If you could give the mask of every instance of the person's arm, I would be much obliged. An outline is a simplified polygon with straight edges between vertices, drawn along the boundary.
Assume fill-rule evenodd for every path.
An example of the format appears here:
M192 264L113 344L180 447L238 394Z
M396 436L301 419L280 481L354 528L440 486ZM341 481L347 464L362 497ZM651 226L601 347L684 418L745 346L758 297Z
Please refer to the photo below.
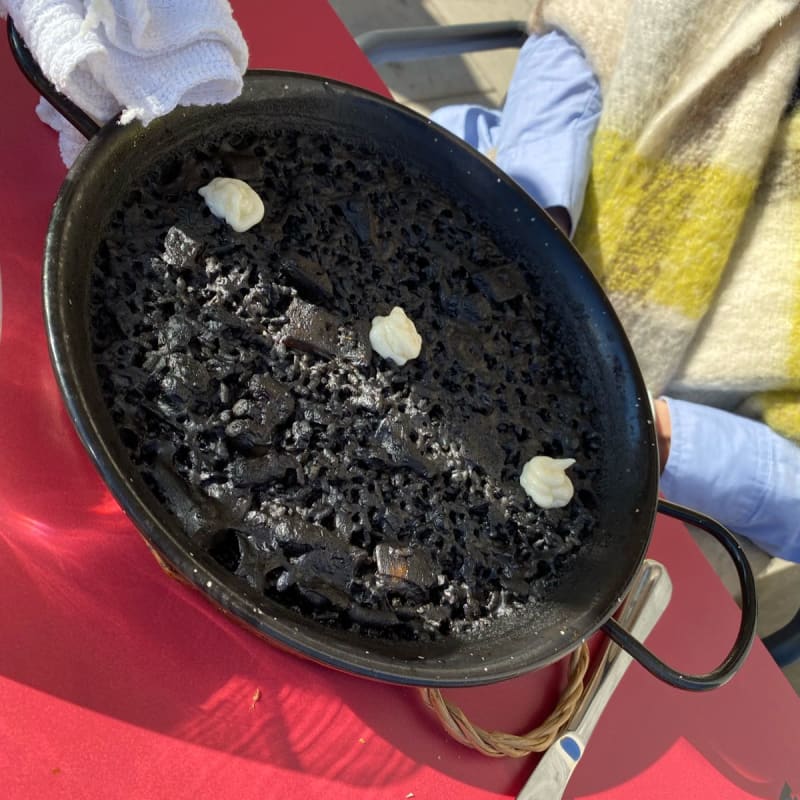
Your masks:
M800 447L778 435L764 424L714 408L669 398L660 398L655 401L659 447L664 463L660 489L667 499L702 512L718 520L734 532L747 537L768 553L800 563Z
M579 47L561 31L553 30L541 36L531 36L521 48L509 88L499 127L494 138L497 165L518 183L544 207L559 224L568 224L567 234L571 233L581 213L591 162L592 142L601 111L601 96L598 81Z
M430 118L493 159L498 166L512 178L545 209L564 232L570 235L580 215L590 168L592 139L599 119L601 103L599 85L579 48L562 32L552 31L542 36L530 36L521 49L502 112L472 105L445 106L433 112Z

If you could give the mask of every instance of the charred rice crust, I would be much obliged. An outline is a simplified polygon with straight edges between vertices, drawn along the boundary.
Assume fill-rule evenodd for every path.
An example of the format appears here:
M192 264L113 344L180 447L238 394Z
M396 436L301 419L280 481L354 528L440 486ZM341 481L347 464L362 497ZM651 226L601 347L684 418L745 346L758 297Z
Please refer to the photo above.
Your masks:
M386 637L419 638L458 632L514 603L531 603L593 531L593 476L599 467L596 409L579 391L570 356L538 295L535 277L491 239L487 229L410 166L329 134L284 131L235 136L166 160L142 180L114 213L96 257L91 292L93 349L105 399L131 457L158 498L176 516L193 546L203 548L248 588L328 624ZM267 206L263 222L239 235L209 213L196 189L221 174L247 180ZM575 498L565 509L536 509L518 484L522 463L535 454L574 457ZM402 305L423 338L422 354L401 368L369 351L369 320Z

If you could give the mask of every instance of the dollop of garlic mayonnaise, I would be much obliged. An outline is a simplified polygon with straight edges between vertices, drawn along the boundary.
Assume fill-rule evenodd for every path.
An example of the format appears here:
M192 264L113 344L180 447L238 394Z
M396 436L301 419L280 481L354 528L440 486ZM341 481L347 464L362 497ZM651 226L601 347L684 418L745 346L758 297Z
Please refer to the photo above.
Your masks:
M399 366L405 365L409 360L417 358L421 351L422 340L415 327L414 323L406 315L402 308L395 306L388 316L377 316L373 318L369 337L370 343L374 351L384 358L391 359Z
M545 456L535 456L523 465L520 483L524 490L538 506L546 509L563 507L569 503L574 493L574 486L564 471L576 462L573 458L555 459Z
M208 207L214 216L223 219L237 232L244 232L262 220L264 213L264 204L258 194L245 182L234 178L219 177L214 179L208 184L197 191L204 199Z

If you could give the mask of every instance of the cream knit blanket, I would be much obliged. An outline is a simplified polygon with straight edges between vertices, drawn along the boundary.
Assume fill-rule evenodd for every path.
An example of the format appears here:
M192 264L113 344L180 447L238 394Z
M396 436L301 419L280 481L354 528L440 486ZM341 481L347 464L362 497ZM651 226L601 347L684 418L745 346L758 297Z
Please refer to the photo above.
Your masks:
M800 109L788 116L783 113L800 69L800 0L539 0L531 16L532 29L562 28L581 45L599 78L603 92L603 111L593 149L593 163L584 212L574 239L607 292L625 327L651 390L731 409L761 414L775 429L800 441Z

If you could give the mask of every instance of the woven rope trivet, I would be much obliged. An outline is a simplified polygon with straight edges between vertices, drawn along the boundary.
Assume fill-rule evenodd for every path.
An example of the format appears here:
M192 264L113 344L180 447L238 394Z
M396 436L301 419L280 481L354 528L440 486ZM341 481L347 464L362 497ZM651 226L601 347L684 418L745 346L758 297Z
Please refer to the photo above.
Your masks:
M526 734L516 735L495 731L488 731L470 722L459 708L445 700L438 689L427 687L420 688L423 701L437 716L450 735L461 743L491 757L523 757L535 752L543 752L555 741L571 719L581 698L584 687L584 679L590 663L589 647L584 642L570 656L569 680L554 710L543 723Z

